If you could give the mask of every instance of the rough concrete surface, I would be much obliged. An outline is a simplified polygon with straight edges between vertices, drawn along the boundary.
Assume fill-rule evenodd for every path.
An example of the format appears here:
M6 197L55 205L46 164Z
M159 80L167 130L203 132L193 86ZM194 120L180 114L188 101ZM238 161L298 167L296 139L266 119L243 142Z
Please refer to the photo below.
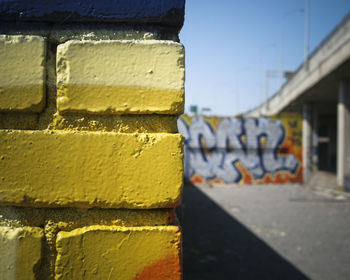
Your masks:
M348 195L344 195L316 192L312 189L295 184L279 185L256 185L234 186L196 187L187 183L184 188L183 205L178 211L183 229L184 279L198 280L215 279L350 279L350 268L349 264L350 256L350 200Z
M180 252L181 232L177 226L139 227L127 227L105 226L94 226L79 228L69 232L59 232L57 238L57 248L56 271L55 279L98 279L151 280L156 279L181 280Z
M153 113L170 114L182 114L184 104L184 49L181 44L170 41L148 40L102 40L98 41L88 40L83 41L72 40L58 46L57 55L57 104L59 112L68 113L77 112L103 114L149 114Z
M10 111L41 112L45 104L45 57L46 49L45 38L38 36L14 36L0 35L0 111Z
M37 131L0 130L0 165L1 175L0 204L4 205L56 207L78 207L89 208L98 206L104 208L154 208L171 207L179 202L182 186L182 146L183 140L180 134L151 133L147 134L137 134L97 132Z
M14 279L18 280L27 279L25 280L37 279L38 268L39 266L42 252L43 230L37 227L25 227L13 228L5 226L0 226L0 279L9 280Z

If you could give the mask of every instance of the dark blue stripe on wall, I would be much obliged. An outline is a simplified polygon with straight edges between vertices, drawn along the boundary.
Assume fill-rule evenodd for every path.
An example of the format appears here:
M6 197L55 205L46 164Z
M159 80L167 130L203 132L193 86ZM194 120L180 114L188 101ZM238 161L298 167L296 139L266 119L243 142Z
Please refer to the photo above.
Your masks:
M62 21L67 22L95 21L114 22L143 22L158 23L180 27L183 25L185 0L77 0L79 1L63 0L0 0L0 16L2 20L36 20L50 22L58 22Z

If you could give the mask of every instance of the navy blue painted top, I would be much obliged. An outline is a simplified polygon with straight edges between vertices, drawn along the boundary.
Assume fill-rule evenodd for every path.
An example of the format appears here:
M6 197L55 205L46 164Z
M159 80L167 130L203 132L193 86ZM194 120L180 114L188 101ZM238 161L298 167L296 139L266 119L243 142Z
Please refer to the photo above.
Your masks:
M185 0L74 0L0 0L0 16L1 20L12 20L56 22L115 22L136 23L145 22L173 26L181 29L184 18L184 10Z

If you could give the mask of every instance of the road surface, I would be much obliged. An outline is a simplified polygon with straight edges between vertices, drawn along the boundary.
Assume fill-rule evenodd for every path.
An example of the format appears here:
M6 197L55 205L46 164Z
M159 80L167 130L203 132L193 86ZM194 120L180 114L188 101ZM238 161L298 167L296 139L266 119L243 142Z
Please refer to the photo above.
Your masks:
M231 279L320 279L328 280L337 279L350 279L350 199L342 195L323 195L309 189L296 184L278 185L261 185L198 187L185 183L182 206L178 208L178 214L183 230L184 280Z

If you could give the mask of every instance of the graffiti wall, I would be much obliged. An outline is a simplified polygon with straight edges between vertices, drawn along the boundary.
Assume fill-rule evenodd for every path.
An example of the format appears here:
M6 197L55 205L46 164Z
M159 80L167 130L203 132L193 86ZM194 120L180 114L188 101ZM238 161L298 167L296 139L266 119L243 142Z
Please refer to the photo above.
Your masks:
M302 182L302 119L300 115L292 114L284 114L277 117L255 119L251 118L242 119L234 118L204 117L191 117L184 115L178 120L178 130L185 138L185 156L184 161L185 177L193 183L203 183L201 182L247 184L295 182Z

